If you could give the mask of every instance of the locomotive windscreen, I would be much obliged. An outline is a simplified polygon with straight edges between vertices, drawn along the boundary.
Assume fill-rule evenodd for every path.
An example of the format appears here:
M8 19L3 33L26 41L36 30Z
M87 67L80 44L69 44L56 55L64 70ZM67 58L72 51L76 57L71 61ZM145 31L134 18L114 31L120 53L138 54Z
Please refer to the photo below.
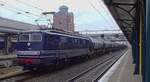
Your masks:
M19 37L19 41L22 42L30 42L28 41L33 42L37 42L42 41L42 37L41 33L27 33L23 34L20 34Z
M19 41L24 42L29 41L29 34L23 34L19 35Z
M30 35L30 41L41 41L42 39L42 37L40 33L33 33L31 34Z

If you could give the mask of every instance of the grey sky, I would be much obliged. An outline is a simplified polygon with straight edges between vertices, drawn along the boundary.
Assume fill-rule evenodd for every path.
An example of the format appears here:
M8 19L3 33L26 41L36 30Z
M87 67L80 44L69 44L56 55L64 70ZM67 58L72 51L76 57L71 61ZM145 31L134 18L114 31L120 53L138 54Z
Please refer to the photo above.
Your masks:
M45 11L53 11L57 12L60 5L65 5L69 7L69 11L74 13L75 18L75 22L76 30L93 30L114 29L119 29L118 25L117 25L108 11L108 10L104 4L103 4L102 0L0 0L0 4L4 4L4 6L0 6L0 16L11 19L25 22L35 24L37 24L33 21L35 20L40 17L41 17L41 13ZM18 12L21 12L21 14L19 13L18 15ZM28 12L30 13L27 13Z

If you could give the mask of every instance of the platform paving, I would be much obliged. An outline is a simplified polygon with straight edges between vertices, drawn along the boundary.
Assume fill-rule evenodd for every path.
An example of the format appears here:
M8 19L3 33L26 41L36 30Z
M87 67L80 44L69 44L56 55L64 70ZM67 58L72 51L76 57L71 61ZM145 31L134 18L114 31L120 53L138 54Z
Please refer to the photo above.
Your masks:
M8 67L15 65L14 61L16 60L17 56L18 55L11 54L9 55L0 55L0 68ZM0 69L0 70L1 70L2 69Z
M9 59L13 59L17 57L17 55L11 54L9 55L0 55L0 60Z
M130 48L127 53L123 58L117 68L113 73L108 80L108 82L142 82L142 77L140 75L136 75L132 74L134 73L134 64L132 64L132 52L131 48Z

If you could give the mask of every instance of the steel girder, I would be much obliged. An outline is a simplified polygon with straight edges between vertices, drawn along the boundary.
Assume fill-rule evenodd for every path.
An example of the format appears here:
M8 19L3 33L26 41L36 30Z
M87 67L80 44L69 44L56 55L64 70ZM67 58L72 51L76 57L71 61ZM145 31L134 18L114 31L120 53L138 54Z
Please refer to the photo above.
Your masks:
M134 29L135 31L136 26L135 28L136 24L135 26L136 22L136 11L137 5L138 7L137 1L133 0L124 0L126 1L120 0L104 0L109 9L112 14L114 18L117 22L120 27L120 28L123 32L126 37L131 44L132 33Z

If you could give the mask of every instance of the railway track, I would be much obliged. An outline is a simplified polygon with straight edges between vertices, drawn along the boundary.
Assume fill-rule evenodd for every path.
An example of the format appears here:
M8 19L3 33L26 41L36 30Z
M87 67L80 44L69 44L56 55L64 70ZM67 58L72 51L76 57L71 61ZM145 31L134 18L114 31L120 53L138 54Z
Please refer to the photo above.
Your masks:
M58 72L54 72L54 73L53 75L53 71L52 73L35 73L28 71L23 73L17 74L13 76L11 76L1 80L0 82L29 82L27 81L32 82L61 82L59 81L61 80L59 79L57 81L55 81L49 78L54 77L52 76L55 75L55 73L56 73L56 75L59 78L61 77L61 76L59 75L64 75L64 76L62 76L63 77L68 79L66 79L62 80L61 81L62 82L97 82L97 79L98 81L100 77L113 65L122 55L117 55L115 56L111 55L113 56L108 56L105 60L104 57L102 61L101 59L101 62L98 63L93 66L93 65L84 71L82 72L78 72L80 73L75 74L75 76L69 76L71 77L65 76L65 73L64 71L64 74L59 74L59 72L62 72L60 71L59 70L57 75L57 73ZM91 79L87 81L86 77L87 78L89 78L85 76L90 75L91 72L93 71L97 71L96 69L100 69L99 71L100 71L99 75L96 75L96 77L94 77ZM49 79L46 79L49 81L42 80L42 79L44 79L47 75ZM123 51L118 54L122 54L126 51ZM40 77L41 81L38 80L39 79ZM68 71L70 70L67 70L68 68L65 70ZM67 78L72 78L70 79ZM34 79L38 79L36 80Z
M119 55L116 56L112 57L114 58L110 57L97 64L82 72L70 79L65 82L98 82L98 81L109 68L123 55L117 56ZM90 73L92 75L92 73L89 72L96 71L101 68L103 68L100 73L96 76L93 77L93 76L90 76Z

